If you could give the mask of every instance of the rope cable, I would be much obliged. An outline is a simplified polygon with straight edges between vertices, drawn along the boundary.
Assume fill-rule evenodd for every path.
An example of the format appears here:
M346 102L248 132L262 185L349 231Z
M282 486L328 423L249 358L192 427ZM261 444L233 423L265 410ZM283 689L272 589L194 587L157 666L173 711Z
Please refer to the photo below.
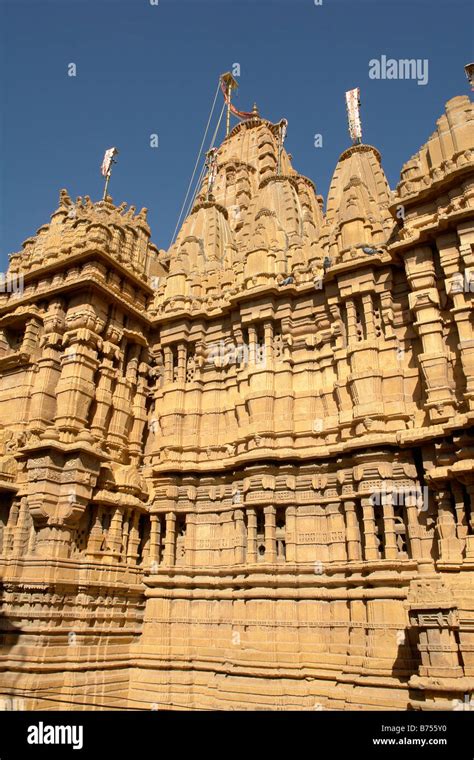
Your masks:
M181 209L171 241L173 244L183 212L194 178L199 162L211 121L220 88L220 79L219 81L216 90L213 102L205 130L198 153L191 178L188 187Z
M206 168L206 164L204 164L199 177L195 188L194 193L190 201L186 212L185 217L188 216L191 209L193 205L198 192L200 187L201 182L205 174ZM210 150L213 148L222 119L226 105L226 103L224 102L212 139L210 146L208 150Z

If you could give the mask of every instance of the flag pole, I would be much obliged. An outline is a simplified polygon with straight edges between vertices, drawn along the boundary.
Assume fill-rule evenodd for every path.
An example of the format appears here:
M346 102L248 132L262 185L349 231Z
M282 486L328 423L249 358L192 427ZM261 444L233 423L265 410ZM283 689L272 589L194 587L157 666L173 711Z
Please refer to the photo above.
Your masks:
M227 105L226 126L226 138L229 134L230 130L230 121L231 105L232 91L238 88L238 83L229 71L221 76L221 80L225 89L225 97Z
M118 153L118 151L115 147L107 150L105 153L101 168L101 172L105 179L105 184L103 194L102 201L106 200L113 164L117 163L116 162L115 157Z
M103 196L102 200L105 201L106 199L108 188L109 183L111 174L111 171L109 171L106 176L105 184L104 189Z
M228 136L230 131L230 108L232 93L232 86L230 81L229 80L227 91L228 103L227 103L226 126L226 136Z

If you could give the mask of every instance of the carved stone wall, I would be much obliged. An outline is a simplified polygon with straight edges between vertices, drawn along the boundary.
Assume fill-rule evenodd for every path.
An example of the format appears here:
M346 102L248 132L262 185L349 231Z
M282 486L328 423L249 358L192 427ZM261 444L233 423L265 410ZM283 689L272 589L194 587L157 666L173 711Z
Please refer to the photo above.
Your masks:
M10 259L9 275L24 283L20 290L0 294L0 556L2 605L0 651L2 696L24 698L27 709L149 709L155 707L191 709L456 709L474 689L474 344L472 307L474 231L473 112L467 96L450 100L433 136L403 168L397 190L390 191L376 147L357 144L340 155L325 207L312 182L297 172L278 142L279 127L256 115L235 127L218 150L215 183L205 180L192 210L168 253L152 245L145 212L87 198L72 201L64 190L52 219Z

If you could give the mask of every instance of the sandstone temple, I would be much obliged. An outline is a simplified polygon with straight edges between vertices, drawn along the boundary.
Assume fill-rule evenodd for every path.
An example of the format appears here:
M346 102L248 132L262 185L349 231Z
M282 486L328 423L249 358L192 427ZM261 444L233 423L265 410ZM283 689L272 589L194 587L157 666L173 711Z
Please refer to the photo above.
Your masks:
M426 143L403 167L396 190L389 187L377 148L362 143L349 146L339 157L325 202L311 181L295 169L281 139L282 129L254 112L231 129L214 155L191 209L169 251L151 243L146 211L86 197L72 201L64 189L51 219L12 256L0 292L0 699L26 710L162 710L432 710L461 708L474 692L474 346L472 295L474 288L474 113L468 95L451 98Z

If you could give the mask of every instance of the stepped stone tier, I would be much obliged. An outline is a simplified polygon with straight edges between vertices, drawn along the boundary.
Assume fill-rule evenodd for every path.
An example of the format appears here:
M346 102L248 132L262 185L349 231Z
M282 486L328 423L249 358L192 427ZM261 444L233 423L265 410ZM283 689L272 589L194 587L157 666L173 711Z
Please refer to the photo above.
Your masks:
M73 202L64 189L52 218L11 257L6 281L23 284L0 292L0 552L1 582L0 696L27 709L266 709L277 710L458 709L474 692L474 345L472 295L474 288L474 113L467 95L451 99L426 144L403 167L396 191L390 190L377 149L364 143L347 148L338 159L325 207L312 182L293 168L290 157L279 143L279 126L255 114L232 129L218 150L215 182L205 181L169 252L152 245L145 212L86 197Z

